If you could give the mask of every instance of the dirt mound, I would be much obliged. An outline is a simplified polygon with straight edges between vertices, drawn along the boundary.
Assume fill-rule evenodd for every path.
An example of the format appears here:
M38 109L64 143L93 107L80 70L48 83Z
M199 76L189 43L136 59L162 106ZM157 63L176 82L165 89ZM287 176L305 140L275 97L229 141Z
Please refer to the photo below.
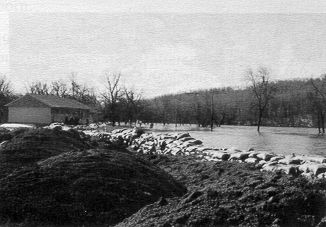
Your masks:
M164 156L144 156L173 176L179 181L187 185L189 191L184 197L165 200L147 206L117 226L316 226L326 214L326 180L311 182L302 177L295 178L280 172L275 173L269 172L261 172L249 164L245 164L226 162L198 162L190 157Z
M88 150L80 152L67 152L39 162L36 167L26 167L16 171L0 180L0 217L2 221L21 222L37 223L68 224L88 224L92 226L102 223L114 224L129 216L144 206L153 203L161 197L169 197L180 196L187 192L185 187L175 181L171 176L152 164L126 151L110 150Z
M0 128L0 143L6 140L8 140L12 138L12 134L10 130L4 128Z
M6 138L7 141L1 145L0 154L0 178L11 172L13 169L32 164L40 160L69 151L77 151L86 149L90 147L84 140L77 131L73 130L67 131L63 131L59 129L20 129L6 134L2 134L2 138Z

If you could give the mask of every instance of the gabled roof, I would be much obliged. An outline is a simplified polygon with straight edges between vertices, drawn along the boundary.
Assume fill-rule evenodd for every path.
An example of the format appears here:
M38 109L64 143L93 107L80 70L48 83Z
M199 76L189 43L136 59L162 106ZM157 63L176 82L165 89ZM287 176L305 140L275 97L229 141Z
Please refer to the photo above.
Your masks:
M57 96L51 95L44 95L26 94L26 95L15 100L7 104L6 106L11 107L45 107L58 108L62 108L83 109L88 110L91 108L75 100L67 98L62 98Z

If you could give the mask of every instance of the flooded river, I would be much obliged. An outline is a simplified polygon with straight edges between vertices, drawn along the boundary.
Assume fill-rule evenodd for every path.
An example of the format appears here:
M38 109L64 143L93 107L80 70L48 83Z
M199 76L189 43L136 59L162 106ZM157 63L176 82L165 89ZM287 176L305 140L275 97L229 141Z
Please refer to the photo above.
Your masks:
M192 137L202 140L205 146L221 148L228 148L233 147L244 150L251 148L253 148L258 151L266 151L281 154L291 154L293 153L298 154L321 155L326 157L326 135L318 135L318 132L316 128L301 128L279 127L262 127L260 135L256 130L256 127L252 126L224 126L216 128L215 127L212 133L209 129L200 129L193 125L176 126L171 124L164 126L159 124L155 124L153 129L159 131L188 131Z

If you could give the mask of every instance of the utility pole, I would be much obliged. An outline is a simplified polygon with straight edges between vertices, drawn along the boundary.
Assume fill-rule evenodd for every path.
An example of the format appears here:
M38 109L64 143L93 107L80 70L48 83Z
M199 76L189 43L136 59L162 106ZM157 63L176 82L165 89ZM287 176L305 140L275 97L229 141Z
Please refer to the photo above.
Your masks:
M212 91L211 96L211 122L210 127L211 125L210 129L211 127L211 131L213 131L213 125L214 111L214 104L213 103L214 99L213 101L214 97L213 99L214 94Z
M211 115L210 124L211 122L210 127L212 132L213 131L213 127L214 115L214 95L216 92L215 93L212 89L211 92Z
M175 103L175 128L177 128L177 103Z

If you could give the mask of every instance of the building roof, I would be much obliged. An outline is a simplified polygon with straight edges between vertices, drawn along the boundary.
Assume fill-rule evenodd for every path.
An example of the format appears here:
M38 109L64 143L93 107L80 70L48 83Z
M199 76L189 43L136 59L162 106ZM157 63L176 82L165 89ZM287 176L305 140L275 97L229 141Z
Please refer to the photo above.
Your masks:
M6 106L11 107L41 107L60 108L64 108L81 109L88 110L91 108L75 100L67 98L62 98L57 96L51 95L44 95L26 94L26 95L19 98L7 104Z

